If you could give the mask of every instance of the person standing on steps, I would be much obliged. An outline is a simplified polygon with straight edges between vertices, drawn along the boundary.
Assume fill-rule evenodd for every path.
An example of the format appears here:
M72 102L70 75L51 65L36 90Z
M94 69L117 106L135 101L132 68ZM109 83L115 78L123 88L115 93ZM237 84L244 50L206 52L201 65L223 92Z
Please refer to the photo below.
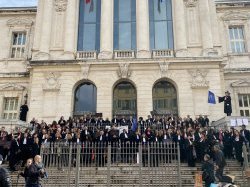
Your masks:
M225 92L225 96L221 97L218 97L219 103L224 102L224 113L228 115L226 116L231 116L232 111L231 98L230 93L231 92L227 91Z
M224 180L223 179L223 176L224 168L226 165L226 163L225 158L223 153L220 149L220 146L218 145L214 145L214 155L215 169L216 169L215 173L215 177L220 181Z

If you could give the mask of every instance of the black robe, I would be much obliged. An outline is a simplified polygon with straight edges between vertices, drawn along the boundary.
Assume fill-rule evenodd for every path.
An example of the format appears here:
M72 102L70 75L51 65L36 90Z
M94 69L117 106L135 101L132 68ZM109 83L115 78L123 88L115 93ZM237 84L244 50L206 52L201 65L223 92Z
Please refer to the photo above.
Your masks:
M219 103L224 102L224 113L226 113L229 117L231 115L232 111L231 101L231 97L229 96L225 96L223 97L219 97Z
M21 106L20 109L20 120L22 121L26 121L27 113L29 110L28 106L25 104Z

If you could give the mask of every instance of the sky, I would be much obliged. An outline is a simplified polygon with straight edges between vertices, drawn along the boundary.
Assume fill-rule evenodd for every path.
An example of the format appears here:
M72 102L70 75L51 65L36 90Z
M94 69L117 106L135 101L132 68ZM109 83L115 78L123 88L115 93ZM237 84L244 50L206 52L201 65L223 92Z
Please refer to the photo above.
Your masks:
M24 7L33 6L37 6L37 4L38 0L0 0L0 7Z

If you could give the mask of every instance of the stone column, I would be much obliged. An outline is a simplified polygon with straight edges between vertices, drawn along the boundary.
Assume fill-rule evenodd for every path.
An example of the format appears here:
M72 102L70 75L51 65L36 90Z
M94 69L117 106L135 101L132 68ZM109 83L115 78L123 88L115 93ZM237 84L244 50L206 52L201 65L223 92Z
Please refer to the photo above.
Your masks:
M78 12L76 7L77 3L76 5L77 0L68 0L67 8L66 13L66 21L64 37L64 57L70 59L74 59L75 45L75 38L76 20L76 12Z
M36 20L35 29L34 42L33 49L36 51L38 51L40 46L38 45L40 45L41 33L42 33L41 31L43 16L43 12L44 0L39 0L38 2L37 11Z
M138 34L137 35L137 58L150 58L150 52L149 27L149 8L148 1L146 0L137 0L136 3L136 22L137 30L136 28Z
M213 48L213 44L212 31L210 17L210 13L208 0L200 0L199 3L199 9L201 30L202 37L203 53L204 56L208 56L210 52Z
M112 58L113 50L113 0L102 0L101 3L101 28L100 45L100 49L99 58L102 59L110 59Z
M216 10L216 6L214 0L209 0L209 4L211 19L212 34L213 36L213 44L214 48L216 46L221 46L221 44L219 32L219 26L217 16Z
M187 51L187 46L186 29L185 20L184 4L183 0L174 0L173 3L174 17L173 21L174 25L174 29L175 33L174 32L175 42L175 47L176 55L177 57L188 56Z
M40 49L41 58L39 59L47 60L45 59L49 59L50 41L51 35L52 17L53 3L55 1L49 0L44 0L44 9L43 13L44 13L42 26Z

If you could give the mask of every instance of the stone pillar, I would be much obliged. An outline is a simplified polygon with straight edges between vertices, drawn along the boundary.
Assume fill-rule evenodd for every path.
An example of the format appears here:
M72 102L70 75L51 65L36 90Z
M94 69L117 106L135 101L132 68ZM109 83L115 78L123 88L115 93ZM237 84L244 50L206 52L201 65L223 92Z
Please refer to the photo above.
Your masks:
M136 28L138 34L137 35L137 58L150 58L150 52L149 27L149 8L148 1L146 0L137 0L136 3L136 22L137 30Z
M219 32L218 17L217 19L216 6L214 0L209 0L209 4L211 19L212 34L213 38L213 44L214 48L216 45L217 47L222 45L221 44Z
M67 5L66 16L66 21L64 37L64 57L68 58L69 59L74 59L75 45L75 38L76 20L76 12L78 12L76 7L77 0L69 0Z
M101 3L101 28L100 45L100 49L99 58L102 59L110 59L112 58L113 50L113 0L102 0Z
M40 45L41 33L42 33L41 31L42 27L43 13L44 0L39 0L38 3L37 10L36 21L35 28L34 43L33 48L35 51L39 51L40 46L38 45Z
M174 8L173 6L174 17L173 21L174 25L174 29L175 33L174 32L175 42L175 47L176 57L179 57L188 56L187 51L187 46L186 29L185 20L184 4L183 0L175 0L173 1L172 1Z
M44 60L49 59L50 42L51 34L52 18L53 2L55 1L49 0L44 0L44 9L43 13L44 13L42 26L40 49L41 57L40 59Z
M212 31L210 17L210 13L208 0L200 0L199 3L199 9L201 30L202 38L203 54L204 56L208 56L210 52L213 48L213 44Z

